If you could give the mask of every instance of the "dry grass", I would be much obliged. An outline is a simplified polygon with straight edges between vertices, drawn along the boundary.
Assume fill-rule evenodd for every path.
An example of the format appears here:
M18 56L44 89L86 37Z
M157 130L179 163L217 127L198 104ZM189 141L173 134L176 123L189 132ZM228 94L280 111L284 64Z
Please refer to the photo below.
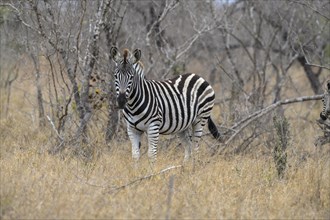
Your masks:
M1 219L24 219L37 218L41 219L116 218L165 218L169 205L171 218L263 218L318 219L330 219L330 158L329 153L323 154L311 148L313 138L307 134L310 130L303 129L299 135L302 140L290 147L289 156L289 167L284 180L278 180L271 156L260 155L232 156L221 156L209 157L205 151L201 157L201 161L193 171L190 164L149 179L144 180L120 190L112 191L113 187L120 186L136 179L161 170L172 165L180 164L183 156L183 150L174 148L175 144L167 151L160 151L158 163L152 169L144 155L137 169L133 164L130 155L129 143L113 143L112 150L108 151L104 148L100 149L100 156L91 161L87 162L64 153L59 156L49 155L46 150L48 146L50 133L46 131L41 131L36 128L28 128L29 124L14 118L3 119L0 126L1 144L0 166L1 170L1 190L0 194L1 210ZM174 190L171 204L167 203L169 190L168 186L170 175L174 175Z
M54 156L47 153L47 149L51 146L51 127L40 130L34 118L35 112L21 91L15 91L12 97L10 114L0 120L0 175L0 219L95 219L129 219L164 218L168 215L172 218L192 218L199 219L203 218L284 219L330 219L330 156L329 145L317 150L313 145L314 139L317 135L317 125L309 122L318 117L318 112L309 104L297 104L287 112L292 128L292 142L288 150L288 168L283 180L278 179L271 155L256 152L246 155L210 157L205 142L202 146L201 160L193 170L189 163L182 168L173 169L163 174L141 181L122 189L113 191L114 188L131 182L136 179L159 171L170 166L181 164L183 157L183 149L176 147L177 143L172 143L167 150L160 150L158 160L154 167L150 166L145 153L137 168L132 161L129 142L113 142L110 151L99 141L92 145L96 153L92 160L87 162L80 159L67 152ZM174 184L171 202L168 202L170 176L174 176ZM300 114L305 114L310 110L309 121L299 119ZM103 140L101 132L94 140ZM6 98L1 95L1 106Z

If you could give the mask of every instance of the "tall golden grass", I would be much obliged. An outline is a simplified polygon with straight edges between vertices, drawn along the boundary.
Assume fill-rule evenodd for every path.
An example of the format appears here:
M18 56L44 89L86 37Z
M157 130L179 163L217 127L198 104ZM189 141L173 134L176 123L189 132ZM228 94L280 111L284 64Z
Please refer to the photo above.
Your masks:
M0 121L0 137L1 143L0 160L1 182L0 197L0 219L131 219L191 218L198 219L212 218L249 219L330 219L330 160L329 145L319 149L315 148L313 143L318 133L317 126L313 121L319 116L317 108L310 109L309 104L296 104L287 111L290 120L292 140L288 150L288 166L284 179L278 179L271 154L263 154L258 151L245 155L222 155L210 156L207 145L202 141L200 160L193 169L191 163L149 178L142 178L171 166L181 164L184 153L183 148L177 147L178 141L174 142L165 150L160 148L157 163L152 166L148 162L145 145L142 149L144 153L138 166L131 160L130 142L111 142L111 151L100 141L96 141L92 146L97 153L91 160L85 161L65 151L57 155L51 155L46 151L52 146L50 125L45 129L38 128L35 118L34 107L26 103L26 97L21 90L13 90L10 112L7 117L2 117ZM301 111L311 111L307 121L299 118ZM104 140L103 133L92 137L96 140ZM170 193L169 182L173 178L173 193ZM1 105L5 104L5 97L1 95ZM35 91L31 88L31 95ZM117 188L124 185L128 187Z

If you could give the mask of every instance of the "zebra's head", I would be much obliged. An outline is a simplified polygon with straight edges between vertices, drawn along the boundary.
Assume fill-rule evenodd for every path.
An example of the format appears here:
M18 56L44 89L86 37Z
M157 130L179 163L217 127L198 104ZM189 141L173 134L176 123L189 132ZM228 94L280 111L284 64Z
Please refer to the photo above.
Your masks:
M118 106L121 110L122 109L124 108L127 102L127 100L131 93L131 89L133 81L133 78L136 72L134 66L140 59L141 57L141 50L137 49L135 49L132 54L128 49L123 50L123 55L120 54L117 48L118 47L112 47L110 50L110 55L111 59L115 62L116 67L114 72L115 82L116 93Z

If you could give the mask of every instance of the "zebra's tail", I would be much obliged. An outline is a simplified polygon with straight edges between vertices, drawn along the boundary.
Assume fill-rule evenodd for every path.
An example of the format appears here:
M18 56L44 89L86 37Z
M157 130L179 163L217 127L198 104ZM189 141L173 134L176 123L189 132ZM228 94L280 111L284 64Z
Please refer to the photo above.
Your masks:
M222 141L221 140L221 135L216 126L212 120L210 116L208 119L208 128L211 133L215 139Z

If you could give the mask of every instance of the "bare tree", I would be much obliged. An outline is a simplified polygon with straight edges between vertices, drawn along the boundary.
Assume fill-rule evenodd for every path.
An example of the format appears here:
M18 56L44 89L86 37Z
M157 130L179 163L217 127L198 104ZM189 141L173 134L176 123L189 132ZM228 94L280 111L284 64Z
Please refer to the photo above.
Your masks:
M285 86L295 88L295 81L289 73L294 66L301 65L306 77L306 81L315 95L320 93L325 71L329 71L329 14L330 4L325 0L282 1L246 0L226 1L191 1L187 0L141 1L107 0L87 1L69 1L32 0L28 1L6 1L0 4L11 17L13 25L0 23L13 33L18 33L19 38L15 39L15 43L26 53L31 54L35 69L39 118L47 118L58 143L55 151L71 145L66 143L90 144L93 132L104 131L105 140L109 142L115 138L126 139L125 126L117 109L113 88L113 65L109 59L109 50L112 46L142 49L145 73L148 78L162 79L186 72L193 71L206 78L217 87L217 103L223 110L220 114L223 130L227 135L226 146L232 146L233 151L238 153L256 147L259 136L268 136L273 130L269 114L260 114L270 106L275 106L278 114L282 115L286 112L281 103L290 97L283 93ZM41 63L47 65L46 71L41 71L39 67ZM14 73L7 77L9 81L16 78ZM250 116L256 114L257 118L243 121Z

